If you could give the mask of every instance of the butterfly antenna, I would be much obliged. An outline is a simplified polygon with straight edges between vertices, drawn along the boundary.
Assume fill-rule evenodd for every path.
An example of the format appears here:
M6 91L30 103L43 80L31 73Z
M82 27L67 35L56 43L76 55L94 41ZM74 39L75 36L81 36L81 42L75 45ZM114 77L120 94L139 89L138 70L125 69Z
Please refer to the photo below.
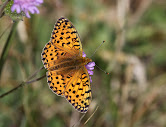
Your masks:
M93 56L94 56L94 55L101 46L105 41L105 39L96 49L95 51L90 58Z
M107 72L100 68L100 67L96 65L94 65L106 74L108 75L111 74Z

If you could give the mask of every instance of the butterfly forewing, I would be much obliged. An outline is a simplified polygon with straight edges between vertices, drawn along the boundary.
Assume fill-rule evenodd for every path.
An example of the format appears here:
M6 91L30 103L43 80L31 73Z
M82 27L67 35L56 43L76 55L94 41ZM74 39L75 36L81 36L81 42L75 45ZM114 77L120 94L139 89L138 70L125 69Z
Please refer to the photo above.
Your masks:
M78 53L81 57L82 55L82 47L81 43L80 38L77 31L70 21L68 19L61 17L63 18L60 18L57 22L54 27L54 29L52 33L52 37L51 42L54 46L58 47L71 54L72 55L78 55Z
M64 56L71 55L61 49L57 48L57 47L52 45L51 42L49 42L45 45L45 49L44 47L43 51L41 55L42 55L42 61L44 65L45 68L47 69L53 66L57 63L60 58L61 60Z

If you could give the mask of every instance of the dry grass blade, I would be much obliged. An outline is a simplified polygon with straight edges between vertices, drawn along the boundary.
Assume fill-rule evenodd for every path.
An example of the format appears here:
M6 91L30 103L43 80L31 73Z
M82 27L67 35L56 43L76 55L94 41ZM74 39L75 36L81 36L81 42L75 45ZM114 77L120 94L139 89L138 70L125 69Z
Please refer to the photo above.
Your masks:
M162 80L166 78L163 77L166 77L166 75L164 74L161 76L160 76L150 83L152 88L144 95L143 94L142 99L139 100L142 101L138 103L140 103L140 105L136 110L136 111L133 115L131 120L130 127L133 127L136 122L142 118L145 112L149 109L151 105L162 92L165 92L165 88L166 89L164 85L165 85L166 81L166 80Z
M1 78L1 74L3 67L3 66L8 55L9 49L13 41L10 40L12 40L12 36L14 35L16 29L17 23L16 21L13 25L8 37L2 52L0 60L0 76Z
M99 106L97 106L95 110L91 115L85 122L84 125L87 124L87 123L93 116L98 109Z

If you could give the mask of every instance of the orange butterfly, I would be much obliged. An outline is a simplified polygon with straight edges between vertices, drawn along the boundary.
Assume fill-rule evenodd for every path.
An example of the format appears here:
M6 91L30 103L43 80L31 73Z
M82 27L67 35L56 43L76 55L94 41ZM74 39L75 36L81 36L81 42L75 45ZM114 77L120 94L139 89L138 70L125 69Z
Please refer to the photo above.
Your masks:
M48 71L46 74L47 74L47 81L49 86L52 91L58 95L66 98L75 108L76 109L82 113L88 112L87 111L89 106L91 102L92 97L91 92L90 82L92 82L90 74L91 75L93 75L93 71L95 64L96 63L91 60L92 59L86 58L86 54L82 51L82 47L81 43L80 38L77 31L70 21L63 17L59 19L58 20L54 27L50 41L44 47L41 55L44 66Z

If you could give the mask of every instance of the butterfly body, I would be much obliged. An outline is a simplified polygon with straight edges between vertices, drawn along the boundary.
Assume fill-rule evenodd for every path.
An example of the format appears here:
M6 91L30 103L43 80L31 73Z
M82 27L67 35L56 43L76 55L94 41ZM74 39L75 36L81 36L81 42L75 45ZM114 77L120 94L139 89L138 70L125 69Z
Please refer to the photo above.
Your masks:
M72 69L77 69L78 70L79 69L88 63L92 61L91 59L83 57L78 57L74 58L68 58L60 60L60 62L56 64L56 63L53 64L55 65L47 69L50 71L56 70L59 71L63 70L67 70L71 68Z
M70 103L79 111L83 113L87 112L90 103L92 98L91 94L90 81L90 77L88 73L88 71L86 67L87 64L92 62L92 60L83 56L83 54L81 42L78 33L75 28L72 24L68 19L61 17L56 23L53 30L51 39L50 40L44 47L41 55L44 66L48 71L46 74L47 74L47 81L50 89L56 94L60 96L65 97L68 101Z

